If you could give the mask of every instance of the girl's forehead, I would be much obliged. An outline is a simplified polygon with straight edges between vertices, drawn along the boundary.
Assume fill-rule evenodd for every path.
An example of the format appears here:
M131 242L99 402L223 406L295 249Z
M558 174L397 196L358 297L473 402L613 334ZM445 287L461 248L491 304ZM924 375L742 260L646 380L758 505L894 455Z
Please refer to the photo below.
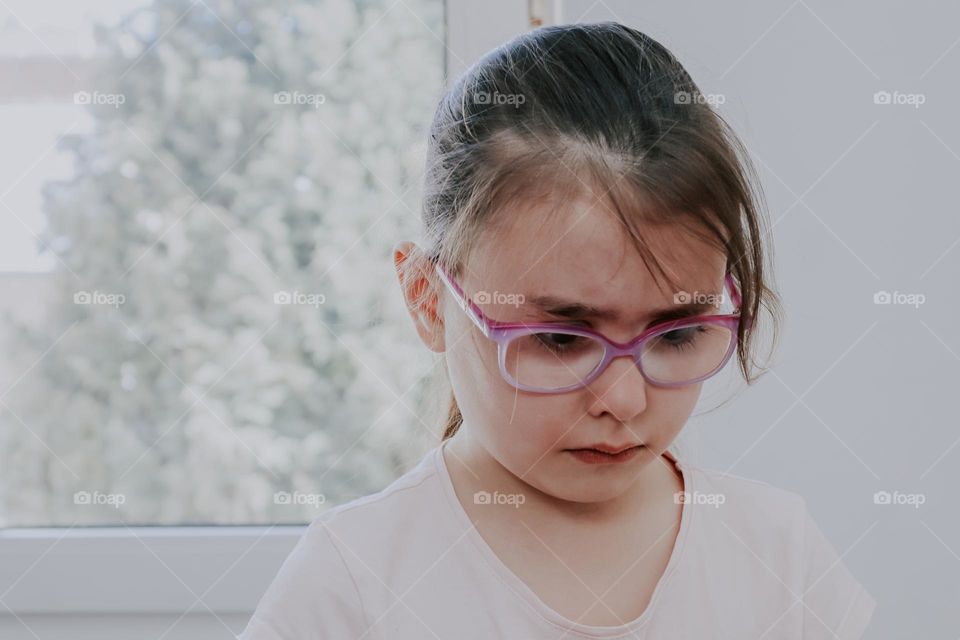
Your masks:
M484 272L504 285L512 283L517 288L543 288L590 291L600 288L625 295L637 295L639 289L649 296L652 289L662 289L668 286L651 273L621 220L599 202L580 198L560 208L545 210L542 205L518 210L508 226L478 245L474 262L478 275ZM721 286L726 267L725 254L682 224L660 222L637 224L643 244L652 252L669 279L683 286L710 287Z

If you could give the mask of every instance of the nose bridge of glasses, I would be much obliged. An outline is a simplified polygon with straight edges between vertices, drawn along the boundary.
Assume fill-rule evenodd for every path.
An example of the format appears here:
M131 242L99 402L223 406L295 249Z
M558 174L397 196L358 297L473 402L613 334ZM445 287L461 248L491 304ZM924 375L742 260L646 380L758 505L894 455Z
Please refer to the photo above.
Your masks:
M636 366L639 360L642 334L638 336L626 343L620 343L595 332L591 332L593 339L603 345L603 355L600 362L598 362L594 377L602 375L616 359L626 356L630 357L633 365Z
M595 339L603 343L608 358L613 358L628 355L636 357L640 356L640 350L650 332L649 328L624 343L619 342L599 333L593 332Z
M610 339L605 336L598 335L599 340L605 343L605 353L604 358L607 362L604 368L608 366L617 358L626 356L630 356L633 362L638 365L644 352L653 334L661 332L650 326L638 335L625 343L620 343Z
M612 342L608 347L602 362L598 367L593 377L595 379L608 373L616 360L625 356L630 356L630 362L625 366L636 369L636 373L645 381L647 381L639 364L639 353L634 346L619 346ZM617 383L621 382L623 378L629 376L629 369L628 371L619 373L615 378Z
M627 343L620 343L607 339L607 343L606 347L608 359L612 360L619 357L626 356L630 356L636 359L640 354L641 342L640 335Z

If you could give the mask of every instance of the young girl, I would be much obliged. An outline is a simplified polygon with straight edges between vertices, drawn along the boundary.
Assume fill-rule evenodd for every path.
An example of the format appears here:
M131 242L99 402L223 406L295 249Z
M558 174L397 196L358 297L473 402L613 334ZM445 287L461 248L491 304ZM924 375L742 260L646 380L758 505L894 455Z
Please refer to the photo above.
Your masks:
M453 394L442 441L414 468L380 492L331 509L313 522L262 599L242 637L246 640L558 639L563 638L731 639L860 638L876 602L853 576L811 518L802 497L767 484L695 467L670 448L697 403L703 381L718 372L734 354L747 383L751 383L752 346L761 305L777 320L778 300L765 281L761 208L752 170L741 145L672 54L650 37L614 22L546 27L524 34L480 59L442 98L430 132L422 245L401 241L393 251L401 286L421 340L442 358Z

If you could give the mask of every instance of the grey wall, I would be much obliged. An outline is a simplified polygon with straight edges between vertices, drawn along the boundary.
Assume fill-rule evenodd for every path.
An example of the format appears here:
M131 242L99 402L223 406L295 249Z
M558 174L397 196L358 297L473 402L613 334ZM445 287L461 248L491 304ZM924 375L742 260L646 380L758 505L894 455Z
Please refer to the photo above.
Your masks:
M960 128L956 122L960 65L960 6L953 3L754 1L729 2L563 1L564 22L617 20L651 34L678 55L705 93L722 94L727 100L719 109L745 141L758 165L772 220L776 286L783 297L788 321L770 373L748 389L731 377L712 386L703 399L702 410L733 400L689 423L687 445L701 465L768 482L800 493L850 569L879 601L868 638L957 638L960 632L960 425L956 402L960 388L960 218L954 192L960 175ZM873 503L875 491L921 494L925 502L920 507ZM873 304L877 291L924 294L921 306ZM923 95L921 106L874 103L875 91Z

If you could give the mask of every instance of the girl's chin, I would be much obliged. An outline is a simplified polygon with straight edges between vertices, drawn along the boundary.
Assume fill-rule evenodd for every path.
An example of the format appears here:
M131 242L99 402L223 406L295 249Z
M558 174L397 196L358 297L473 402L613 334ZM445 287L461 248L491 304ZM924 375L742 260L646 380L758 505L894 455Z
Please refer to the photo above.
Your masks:
M553 483L542 491L558 500L583 504L594 504L605 503L623 496L628 490L630 486L629 478L621 481L613 481L610 477L596 482L583 482L582 480L566 481L559 483Z
M608 487L605 491L589 492L578 491L556 497L567 502L576 503L583 505L598 505L603 503L607 503L618 498L623 495L624 491L615 492L611 492Z

